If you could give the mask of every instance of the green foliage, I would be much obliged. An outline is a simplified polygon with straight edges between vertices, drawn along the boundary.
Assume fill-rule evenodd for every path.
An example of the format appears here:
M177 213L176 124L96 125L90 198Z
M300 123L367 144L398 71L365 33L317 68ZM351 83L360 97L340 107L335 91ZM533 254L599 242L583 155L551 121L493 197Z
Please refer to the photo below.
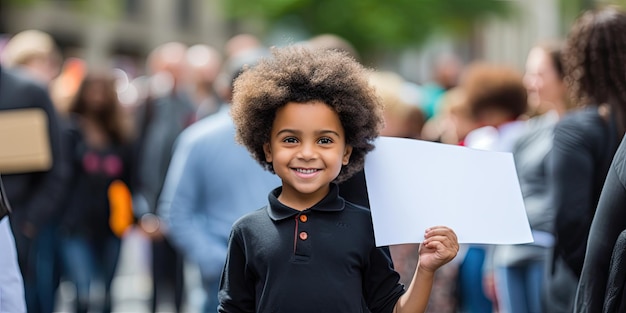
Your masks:
M284 25L294 20L310 34L333 33L346 38L360 50L380 50L379 47L394 48L421 44L435 31L446 31L456 34L463 34L470 31L474 22L491 14L504 15L512 12L509 1L487 0L224 0L223 4L228 14L235 19L258 18L265 20L269 23L270 28L277 24Z
M626 0L560 0L560 8L562 16L562 29L565 34L569 31L571 25L574 21L583 11L600 7L606 5L616 5L626 9Z

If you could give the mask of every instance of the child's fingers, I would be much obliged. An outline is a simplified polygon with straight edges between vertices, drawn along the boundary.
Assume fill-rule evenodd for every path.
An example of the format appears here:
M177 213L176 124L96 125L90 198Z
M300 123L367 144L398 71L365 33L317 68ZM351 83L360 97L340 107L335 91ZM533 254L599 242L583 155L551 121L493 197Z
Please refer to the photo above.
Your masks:
M428 247L431 247L431 245L439 244L439 243L446 247L452 248L458 250L458 244L456 240L452 240L450 237L442 235L436 235L428 238L424 240L424 244Z
M436 227L431 227L426 230L425 234L425 238L429 238L436 235L442 235L450 237L453 241L458 242L458 239L455 232L451 229L445 226L434 226Z
M440 258L444 260L450 260L454 258L458 253L458 249L452 245L447 245L441 241L429 241L424 243L424 248L431 251L435 251Z

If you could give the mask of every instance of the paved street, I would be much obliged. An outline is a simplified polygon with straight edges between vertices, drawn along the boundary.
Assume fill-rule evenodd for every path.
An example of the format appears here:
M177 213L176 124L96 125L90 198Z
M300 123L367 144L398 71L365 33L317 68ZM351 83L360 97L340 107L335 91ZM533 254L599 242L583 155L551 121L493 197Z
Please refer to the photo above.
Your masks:
M113 282L113 313L149 313L151 286L149 255L149 242L137 231L130 231L124 239L117 273ZM187 298L183 307L183 312L188 313L198 312L197 307L202 300L203 294L199 286L197 269L188 265L185 274L187 293ZM64 281L60 286L58 293L59 299L56 312L63 313L71 313L71 307L74 296L74 288L71 283ZM166 313L175 312L172 305L165 304L158 307L158 312ZM92 294L97 295L99 286L94 286Z

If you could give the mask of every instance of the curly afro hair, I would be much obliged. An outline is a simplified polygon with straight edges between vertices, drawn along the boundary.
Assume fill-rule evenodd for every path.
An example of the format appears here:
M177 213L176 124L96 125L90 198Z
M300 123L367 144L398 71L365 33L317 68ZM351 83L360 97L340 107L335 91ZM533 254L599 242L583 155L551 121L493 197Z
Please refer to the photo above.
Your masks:
M269 142L271 130L277 110L290 102L303 103L313 101L320 101L331 107L338 114L346 135L346 144L352 146L353 150L348 164L344 166L335 181L342 182L363 168L365 155L374 148L372 142L378 135L383 123L381 102L368 82L369 71L345 52L307 48L300 45L272 49L272 56L261 60L253 67L245 69L235 82L231 113L236 127L236 139L250 151L252 156L265 168L274 174L273 166L265 160L263 145Z
M626 13L620 8L613 6L608 6L600 9L585 11L575 22L570 30L562 56L565 75L564 80L573 103L580 106L608 104L616 116L620 133L623 133L626 123Z

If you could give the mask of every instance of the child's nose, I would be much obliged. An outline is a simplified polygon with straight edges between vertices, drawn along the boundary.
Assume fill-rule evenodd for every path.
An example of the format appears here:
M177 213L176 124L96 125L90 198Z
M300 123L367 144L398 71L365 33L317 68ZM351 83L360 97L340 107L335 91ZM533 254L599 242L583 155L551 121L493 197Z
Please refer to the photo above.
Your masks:
M316 154L315 145L311 143L305 143L301 145L301 148L299 152L299 156L304 159L309 159L314 158Z

